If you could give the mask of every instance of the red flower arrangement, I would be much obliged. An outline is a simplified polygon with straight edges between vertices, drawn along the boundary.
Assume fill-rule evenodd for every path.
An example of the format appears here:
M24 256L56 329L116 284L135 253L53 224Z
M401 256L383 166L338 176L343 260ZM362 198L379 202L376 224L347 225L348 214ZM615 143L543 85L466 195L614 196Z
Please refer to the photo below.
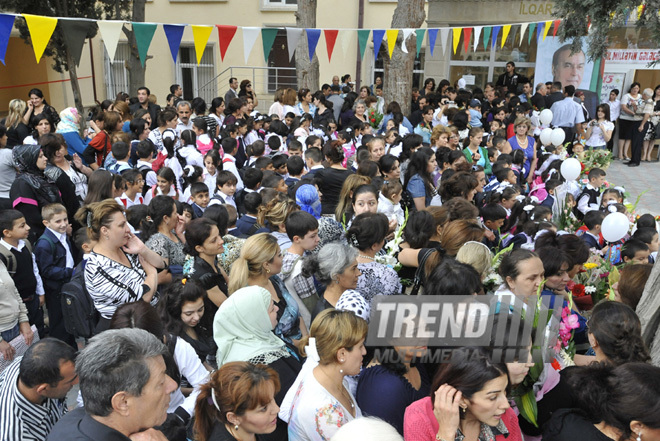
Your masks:
M571 291L573 297L584 297L586 294L585 290L585 286L582 284L573 284L573 286L569 288Z

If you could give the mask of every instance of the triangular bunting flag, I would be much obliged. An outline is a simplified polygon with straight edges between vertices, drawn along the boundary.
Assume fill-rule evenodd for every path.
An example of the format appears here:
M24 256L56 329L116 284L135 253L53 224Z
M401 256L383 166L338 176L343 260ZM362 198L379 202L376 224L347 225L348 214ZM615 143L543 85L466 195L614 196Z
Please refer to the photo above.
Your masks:
M27 14L22 14L26 21L32 42L33 48L37 62L38 64L46 48L58 22L58 18L51 17L39 16Z
M79 66L80 61L83 48L86 38L91 37L95 32L96 26L94 21L84 20L73 20L61 19L58 24L61 28L65 43L67 49L71 55L76 66Z
M462 28L458 27L452 29L453 35L452 41L453 49L453 53L456 54L456 51L460 40L461 32Z
M472 27L467 27L469 28L464 28L463 32L464 50L467 55L472 32Z
M529 24L528 40L528 44L531 44L531 40L532 36L533 35L537 25L535 22Z
M543 35L543 41L545 40L552 24L552 22L553 21L549 20L545 22L545 25Z
M474 29L474 46L473 51L476 51L478 46L479 42L480 35L483 27L481 26L475 26Z
M388 48L388 54L391 60L391 58L395 46L396 44L397 38L399 33L399 29L388 29L386 32Z
M360 54L360 58L362 59L366 50L366 48L369 37L371 31L368 29L358 29L357 33L358 35L358 42Z
M211 33L213 30L213 26L208 26L192 25L192 30L197 63L199 65ZM221 54L222 57L222 51Z
M416 31L415 29L416 39L416 57L419 56L420 51L423 44L423 40L425 35L426 30L424 29L417 29Z
M537 41L539 41L543 32L544 28L544 24L543 22L539 22L537 25L537 36L536 34Z
M555 20L553 24L553 37L556 37L559 26L560 26L561 20Z
M178 57L178 53L183 34L185 27L184 25L163 24L163 30L167 38L173 60L176 63Z
M501 42L501 48L503 48L505 44L511 29L511 25L509 24L503 26L503 30Z
M494 26L493 29L491 44L491 47L495 47L495 45L496 45L499 33L502 28L502 26Z
M338 30L325 29L324 32L325 39L328 56L328 60L331 61L331 58L334 48L338 34Z
M445 54L448 47L448 42L451 29L449 28L440 28L441 39L441 43L443 54ZM437 36L438 31L436 28L434 34L431 33L431 28L428 32L429 38L429 44L431 48L431 54L433 57L433 49L435 45L435 40Z
M278 32L278 28L262 28L261 30L264 59L266 63Z
M243 36L244 54L245 63L248 63L249 56L254 45L260 33L260 28L256 27L242 27Z
M484 49L487 50L488 48L488 42L489 42L492 30L492 26L488 26L484 28L483 41Z
M216 25L218 30L219 44L221 56L223 62L228 48L235 35L237 30L237 26L221 25Z
M0 14L0 61L4 64L6 64L5 61L6 52L10 35L14 24L15 16L10 14Z
M401 46L401 48L404 53L408 53L407 46L406 42L410 35L414 32L413 29L403 29L402 32L403 32L403 36Z
M286 27L287 42L287 46L289 57L289 61L291 61L298 44L303 32L303 28L298 28Z
M315 53L316 48L321 34L321 30L319 29L308 28L306 31L308 46L308 50L310 61L311 62Z
M339 35L339 40L341 41L341 45L342 51L344 56L349 56L348 52L351 46L351 44L354 33L352 30L341 30Z
M145 65L148 50L157 27L157 24L153 23L132 22L132 26L136 41L139 55L143 68Z
M117 46L122 30L124 22L118 21L99 20L97 23L107 52L110 60L114 59Z
M383 38L385 34L385 30L380 30L374 29L373 32L374 55L377 59Z
M528 23L523 23L521 26L520 33L519 46L522 45L523 38L528 26Z

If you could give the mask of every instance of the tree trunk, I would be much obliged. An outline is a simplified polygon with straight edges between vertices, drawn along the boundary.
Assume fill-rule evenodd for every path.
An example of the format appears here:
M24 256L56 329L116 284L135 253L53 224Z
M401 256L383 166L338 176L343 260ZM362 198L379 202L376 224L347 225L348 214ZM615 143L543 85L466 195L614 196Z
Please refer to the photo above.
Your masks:
M298 88L307 88L313 91L319 90L319 62L316 53L310 63L308 48L307 36L305 33L300 39L295 54L296 72ZM316 22L317 0L298 0L298 9L296 13L296 26L300 28L316 28Z
M145 62L145 66L143 67L140 60L136 39L133 31L124 26L123 31L127 38L130 46L130 55L125 64L125 66L129 73L129 89L127 93L132 96L135 96L139 87L145 86L145 74L146 62L150 57L146 57ZM131 22L145 22L145 8L146 0L134 0L133 5Z
M410 111L413 69L416 52L416 37L414 33L408 38L406 45L408 53L404 53L400 48L403 36L400 31L392 56L391 60L386 56L384 60L384 69L383 88L385 103L398 102L404 115L408 115ZM399 0L393 15L391 28L396 29L410 28L415 29L420 28L425 19L424 0Z
M650 352L652 365L660 366L660 298L657 294L660 289L660 266L656 262L645 286L643 293L637 306L636 311L641 323L643 338Z
M77 69L74 61L69 51L67 49L66 53L67 63L67 67L69 75L75 106L77 110L79 115L84 115L82 98L81 95L80 87L77 75ZM86 123L85 118L81 118L79 124L79 131L82 137L83 130L86 128Z

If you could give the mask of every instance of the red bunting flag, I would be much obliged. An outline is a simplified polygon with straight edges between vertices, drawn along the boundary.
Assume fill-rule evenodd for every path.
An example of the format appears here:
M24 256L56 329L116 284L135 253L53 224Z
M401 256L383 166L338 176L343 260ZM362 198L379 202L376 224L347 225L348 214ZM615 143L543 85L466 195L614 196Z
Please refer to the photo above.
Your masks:
M464 48L466 55L468 52L468 48L470 41L473 29L474 28L468 27L467 27L463 29L463 40Z
M557 37L556 36L561 20L556 20L554 21L553 32L553 37Z
M331 58L334 48L338 34L338 30L334 30L326 29L328 30L324 30L324 35L325 37L328 56L329 61L331 61Z
M223 61L229 45L233 39L235 35L237 30L237 26L221 25L215 25L218 29L219 42L221 57L222 61Z

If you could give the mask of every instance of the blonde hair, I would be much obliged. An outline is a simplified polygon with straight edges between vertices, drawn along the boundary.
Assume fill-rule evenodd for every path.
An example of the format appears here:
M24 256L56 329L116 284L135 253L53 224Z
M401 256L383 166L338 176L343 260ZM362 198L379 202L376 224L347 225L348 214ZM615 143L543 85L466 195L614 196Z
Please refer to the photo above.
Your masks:
M113 110L117 112L121 115L122 119L122 121L130 121L132 118L130 111L129 106L125 101L115 101L113 104Z
M377 142L381 142L384 147L386 143L383 137L379 136L373 136L366 144L367 149L371 154L373 147L373 145Z
M315 338L316 349L319 356L319 364L326 365L338 362L337 357L337 353L340 349L344 348L350 352L360 341L366 337L368 328L367 322L350 311L344 311L333 309L326 309L317 315L311 325L309 336L304 338L301 342L300 348L306 346L308 338Z
M26 102L20 99L14 99L9 102L8 115L5 121L6 128L16 128L19 123L23 121L23 116L25 113L27 107Z
M280 103L284 105L288 105L291 106L295 105L297 97L297 94L295 90L291 88L288 88L284 90Z
M352 200L352 194L360 185L369 184L371 183L371 178L356 174L352 174L347 177L343 183L335 213L335 217L338 222L342 222L342 218L348 206L351 206Z
M261 225L269 225L272 231L277 231L281 225L283 225L288 217L294 210L299 209L295 202L286 196L278 193L275 198L274 198L267 203L258 207L257 222ZM265 224L267 220L269 224Z
M468 241L477 241L482 239L483 235L483 229L476 220L459 219L447 223L443 229L441 241L442 246L446 251L449 256L456 256L460 248Z
M66 208L61 204L57 203L53 203L47 205L43 207L41 211L41 215L43 220L50 221L54 215L67 212Z
M96 241L100 240L100 231L103 226L108 227L112 224L112 217L116 212L124 213L124 207L118 203L115 199L106 199L101 201L89 204L82 207L76 212L75 219L82 225L87 227L87 234L89 239Z
M246 286L250 277L256 277L260 275L264 272L263 264L271 261L281 252L276 238L268 233L261 233L249 237L244 243L238 258L231 266L228 288L229 295Z
M448 139L451 136L452 132L450 129L445 126L441 125L436 125L433 129L430 139L430 143L432 146L436 144L436 142L442 134L447 134Z
M479 273L482 279L487 275L491 268L492 262L492 254L486 245L480 242L474 241L467 242L461 247L456 255L456 260L471 266Z
M514 128L516 128L521 125L523 125L523 124L527 126L528 132L531 128L531 121L528 117L524 116L523 116L516 118L514 124Z

